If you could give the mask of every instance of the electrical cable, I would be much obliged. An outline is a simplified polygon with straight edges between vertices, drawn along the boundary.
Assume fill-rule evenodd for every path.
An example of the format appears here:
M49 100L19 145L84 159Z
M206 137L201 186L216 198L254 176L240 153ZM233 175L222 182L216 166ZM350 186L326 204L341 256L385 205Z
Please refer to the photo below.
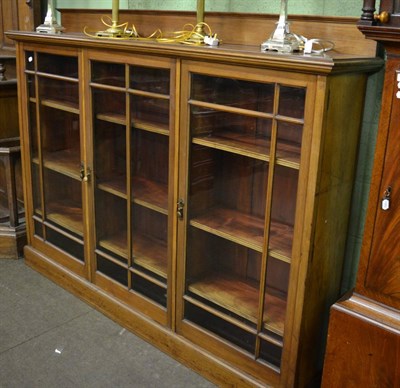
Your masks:
M153 33L146 37L140 36L134 24L129 26L128 22L117 25L109 24L105 18L112 19L108 16L100 18L102 22L109 30L102 31L90 32L86 26L85 26L83 31L85 35L94 38L125 40L154 41L161 43L180 43L190 45L203 45L205 36L211 38L212 46L219 43L215 33L213 36L210 26L206 23L202 22L195 25L188 23L184 25L182 30L176 31L171 33L170 36L164 36L163 32L159 29L155 30ZM208 33L204 36L197 31L201 31L205 28ZM112 31L114 28L116 32Z

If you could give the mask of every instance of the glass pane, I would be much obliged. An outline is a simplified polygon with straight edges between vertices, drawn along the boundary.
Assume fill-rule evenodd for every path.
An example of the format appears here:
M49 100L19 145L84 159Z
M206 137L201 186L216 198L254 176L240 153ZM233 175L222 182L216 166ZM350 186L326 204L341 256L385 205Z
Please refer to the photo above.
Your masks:
M132 289L142 294L165 307L166 307L166 292L168 261L168 190L169 168L169 137L164 134L140 129L133 127L131 134L132 143L131 147L132 161L131 168L132 174L131 178L133 203L132 210L132 249L133 267L135 271L132 275Z
M15 180L17 201L17 205L18 223L20 223L24 221L25 212L24 207L23 185L22 180L22 169L21 154L19 150L13 153L12 161L14 164Z
M109 85L120 87L125 87L125 64L117 64L105 62L92 61L92 82Z
M132 176L131 180L133 197L135 202L166 214L168 209L168 200L169 146L169 137L154 133L133 129L132 134Z
M296 209L296 205L298 178L298 170L288 168L280 166L276 166L273 193L270 239L270 249L276 251L280 254L290 259L292 249L294 221Z
M141 268L151 274L156 276L166 282L167 274L168 244L167 246L168 236L168 224L167 226L168 217L165 215L142 206L137 205L133 206L132 225L132 252L133 262L135 266Z
M102 273L106 275L112 279L125 286L129 285L128 284L128 270L123 267L98 255L97 256L97 270Z
M34 212L35 216L38 216L42 218L42 203L41 199L40 182L39 169L39 165L36 163L32 163L31 167L32 169L32 190L33 200Z
M44 191L46 202L45 201L46 220L47 220L56 225L81 237L83 236L82 209L82 198L81 181L53 171L52 170L44 169Z
M196 74L192 74L192 78L191 99L213 103L224 105L233 106L240 108L258 111L266 113L272 113L273 109L274 92L275 88L275 84L262 83L217 77L213 77Z
M97 248L103 250L116 259L122 262L126 263L128 254L127 239L127 204L126 199L121 198L113 194L97 188L95 193L96 229Z
M33 52L31 51L26 51L25 54L25 67L27 70L34 71L35 69L35 57Z
M303 129L303 125L285 122L278 122L277 157L278 159L282 159L288 162L291 162L299 165L300 161L301 146L302 140Z
M254 117L202 108L191 106L190 126L192 135L197 138L195 142L211 146L222 149L228 149L234 152L240 153L251 156L261 158L265 160L270 151L270 142L271 136L272 120L268 119L262 119Z
M120 124L121 125L125 125L126 121L125 115L126 113L125 100L126 102L125 93L108 91L93 88L93 111L94 119L102 120L107 122Z
M290 264L270 256L267 263L267 270L266 289L264 303L264 331L270 331L283 337L288 289L290 268Z
M185 318L218 335L251 353L254 353L255 349L255 335L244 330L210 313L187 302L185 305Z
M28 74L27 77L27 87L29 98L35 98L36 96L36 92L35 88L36 80L35 76Z
M73 113L44 106L41 109L41 126L42 146L43 160L46 167L51 168L64 173L72 177L79 178L80 164L81 159L80 154L80 141L79 116Z
M125 126L120 125L100 120L94 120L94 152L95 168L97 185L101 185L101 188L120 195L126 195L126 171L127 167L126 160L126 130Z
M262 340L261 342L260 351L260 358L275 366L279 368L281 363L282 351L282 347L271 343L267 341Z
M43 239L43 224L41 222L35 221L34 222L34 232L35 236L36 236Z
M30 134L31 150L32 158L37 161L38 161L38 137L37 124L36 117L37 119L36 110L36 104L34 103L29 103L29 118Z
M169 69L163 69L146 67L132 66L130 68L130 88L133 89L150 92L163 94L168 95L170 94L170 73Z
M132 121L131 125L137 128L147 129L150 125L150 129L156 127L152 130L157 130L159 128L165 131L169 131L169 100L139 96L140 95L131 95L131 117Z
M166 287L161 287L161 286L150 281L136 274L131 274L132 282L132 289L137 292L151 299L157 303L165 307L167 306L167 292Z
M52 228L48 227L46 229L46 238L48 242L56 246L71 255L75 258L83 262L84 260L84 248L83 243L79 243L69 238L62 234L55 231Z
M282 86L280 87L279 110L279 114L283 116L300 119L304 119L304 110L305 104L306 88L298 88L292 87Z
M40 72L59 75L69 77L78 78L78 62L77 57L58 55L43 53L37 53L37 58L38 66L37 70Z
M51 106L60 109L73 112L75 113L79 113L79 87L78 83L74 82L69 82L53 79L41 77L39 80L39 92L42 104L47 106Z
M192 226L188 229L186 279L186 292L193 297L214 308L251 326L256 325L259 308L259 288L261 265L261 253L235 243Z
M217 235L221 235L233 241L239 241L243 245L262 252L264 228L265 203L268 173L268 163L263 161L205 147L193 145L191 154L190 169L190 184L188 205L190 222Z

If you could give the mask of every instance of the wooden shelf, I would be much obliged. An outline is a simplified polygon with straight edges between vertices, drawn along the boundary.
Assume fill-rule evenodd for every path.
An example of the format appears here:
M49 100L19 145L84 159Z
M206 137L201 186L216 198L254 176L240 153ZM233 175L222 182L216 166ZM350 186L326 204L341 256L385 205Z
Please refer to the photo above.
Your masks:
M290 263L292 254L292 246L294 231L294 227L274 221L271 221L269 239L269 247L270 251L269 254L273 257L282 261Z
M160 240L149 237L139 233L134 232L133 241L133 263L163 278L167 279L167 244ZM117 234L113 235L99 241L99 246L108 250L126 259L128 256L126 231L121 231Z
M188 287L188 291L219 306L234 313L239 316L248 320L253 323L257 323L257 319L259 302L259 290L257 286L241 279L220 274L213 274L206 278L203 278L192 283ZM286 301L276 296L267 293L265 298L264 315L264 328L277 334L283 337L285 316L286 310Z
M131 121L131 127L154 133L157 133L162 135L169 136L169 130L168 125L159 124L155 124L141 120L135 119ZM121 125L126 125L126 119L124 115L117 114L111 113L106 113L102 114L97 114L96 119L116 124Z
M210 134L206 136L193 138L192 142L195 144L201 145L253 158L265 161L270 161L269 152L270 154L270 140L264 137L242 134L234 132L225 131L218 134ZM300 152L299 147L295 144L288 142L279 141L277 147L277 164L296 169L299 169L300 157Z
M298 145L290 142L278 141L276 155L277 164L283 166L299 170L300 166L300 149Z
M212 208L207 210L207 214L196 217L190 221L190 225L197 228L212 234L255 250L259 252L263 252L264 230L264 220L258 217L242 213L236 210L225 208ZM272 220L270 230L270 242L269 240L270 255L282 261L290 263L293 235L293 227Z
M76 103L74 103L62 100L62 101L58 100L48 99L42 99L41 101L41 105L49 107L60 110L78 115L79 115L79 105Z
M132 119L131 124L132 127L154 133L157 133L162 135L169 136L169 129L168 125L159 123L155 124L150 122L137 119Z
M133 203L140 205L163 214L168 215L168 186L142 177L133 177ZM100 182L97 187L102 190L127 200L126 179L124 176L119 176L108 179L105 179Z
M47 203L46 214L47 219L52 222L57 224L66 229L71 231L76 234L83 237L83 217L82 208L78 207L73 203L69 203L65 199L62 204L54 203ZM38 214L42 213L39 210Z
M168 188L167 184L163 184L140 177L133 177L133 202L161 213L167 215L168 215Z
M100 189L109 193L115 195L124 199L127 199L126 177L122 175L118 176L114 176L111 178L100 179L97 185L98 189Z
M270 141L264 137L257 137L249 135L232 132L222 132L218 135L212 134L202 137L196 137L191 141L195 144L201 145L221 150L254 158L269 162Z
M167 264L168 254L167 244L161 240L153 238L134 232L133 241L133 262L138 265L156 274L161 277L166 279L168 266Z
M68 149L54 152L44 152L43 162L45 167L51 170L68 176L74 179L81 180L80 175L80 156L79 149ZM39 164L39 160L37 157L32 159L34 163Z
M120 114L114 113L106 113L102 114L98 114L96 115L96 119L120 125L126 125L126 120L125 116Z
M99 240L99 246L122 257L125 259L128 259L127 240L126 230L121 230L120 232Z
M242 245L260 252L263 250L264 228L264 219L247 214L245 214L233 209L219 207L215 207L207 210L207 213L190 220L190 225L197 228L223 238Z

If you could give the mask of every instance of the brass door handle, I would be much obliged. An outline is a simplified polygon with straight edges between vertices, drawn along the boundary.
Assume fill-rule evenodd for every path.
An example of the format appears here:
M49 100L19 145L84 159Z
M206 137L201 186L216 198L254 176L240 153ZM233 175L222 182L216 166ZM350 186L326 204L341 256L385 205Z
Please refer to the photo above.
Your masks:
M379 14L374 14L374 18L375 20L385 24L386 22L387 24L390 19L390 15L387 11L383 11Z

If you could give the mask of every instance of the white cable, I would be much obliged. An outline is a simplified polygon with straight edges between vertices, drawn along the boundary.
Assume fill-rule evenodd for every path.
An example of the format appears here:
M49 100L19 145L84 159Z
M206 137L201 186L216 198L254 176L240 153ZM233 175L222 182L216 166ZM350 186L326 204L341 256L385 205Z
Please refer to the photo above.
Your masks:
M303 37L303 38L305 42L304 49L304 53L307 54L313 54L311 53L320 54L332 50L335 46L335 44L331 41L324 40L320 39L307 39ZM313 49L314 44L320 47L322 47L321 48L317 50Z

